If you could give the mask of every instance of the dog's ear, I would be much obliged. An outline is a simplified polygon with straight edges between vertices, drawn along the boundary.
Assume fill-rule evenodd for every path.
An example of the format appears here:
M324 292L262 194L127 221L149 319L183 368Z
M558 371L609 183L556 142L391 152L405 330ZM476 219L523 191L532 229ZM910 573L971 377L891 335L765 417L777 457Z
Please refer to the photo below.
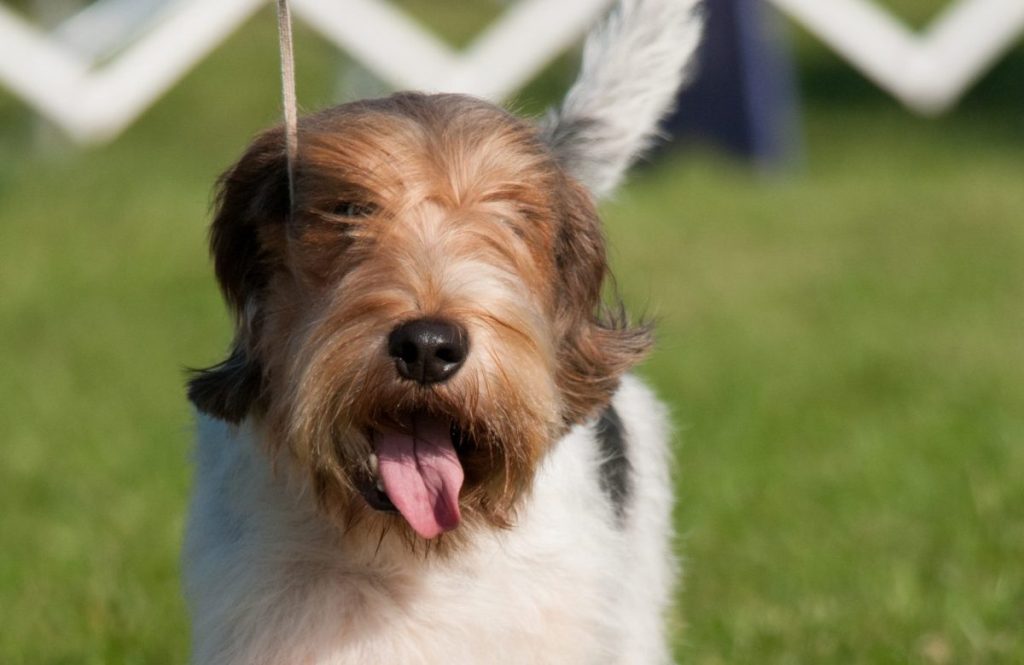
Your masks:
M198 410L227 422L237 424L243 420L260 398L263 384L261 364L249 356L249 351L237 342L227 360L208 368L194 371L188 383L188 397Z
M584 49L581 73L559 108L549 113L542 124L542 136L566 170L587 186L597 199L610 195L632 163L648 148L658 133L659 122L671 109L680 87L687 79L703 25L700 0L631 0L618 3L605 23L588 37Z
M581 185L568 178L561 190L561 225L556 242L556 265L558 274L557 317L560 338L557 379L564 403L566 424L574 424L582 421L609 403L622 375L645 357L653 344L650 326L631 326L616 295L611 306L602 301L602 288L609 274L601 225L592 197Z
M256 351L261 325L263 300L271 276L280 265L280 252L274 250L277 239L283 237L290 206L285 148L282 128L274 128L257 137L240 160L219 178L214 219L210 231L210 247L220 288L235 320L235 337L229 357L217 365L193 372L188 388L188 398L200 411L229 422L239 423L260 400L264 382L263 369Z

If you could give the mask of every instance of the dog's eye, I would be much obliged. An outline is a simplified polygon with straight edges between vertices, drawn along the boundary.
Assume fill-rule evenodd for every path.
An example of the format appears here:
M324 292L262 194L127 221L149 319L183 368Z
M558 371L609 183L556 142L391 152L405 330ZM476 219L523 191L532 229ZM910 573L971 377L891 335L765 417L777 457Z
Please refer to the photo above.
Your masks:
M517 237L525 239L526 235L525 231L520 224L509 217L502 216L498 218L499 222L511 230Z
M376 212L377 208L374 204L355 201L341 201L336 204L332 210L332 214L340 217L357 218L368 217Z

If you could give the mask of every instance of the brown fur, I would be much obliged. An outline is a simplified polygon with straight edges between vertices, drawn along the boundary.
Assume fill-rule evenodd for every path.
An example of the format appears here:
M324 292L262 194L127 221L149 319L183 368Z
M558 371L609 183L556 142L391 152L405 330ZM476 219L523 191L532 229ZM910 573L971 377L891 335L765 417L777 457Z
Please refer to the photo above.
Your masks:
M476 445L460 453L467 478L460 500L467 521L507 526L545 451L569 426L584 421L608 403L621 375L642 358L650 344L649 331L605 314L600 298L607 271L603 236L591 196L562 170L533 126L489 104L463 96L406 94L344 105L302 120L294 212L290 216L282 129L264 132L222 179L210 241L218 279L237 323L230 359L193 377L188 394L199 409L233 423L251 415L264 421L275 456L308 469L322 508L351 522L368 517L369 510L354 490L372 449L366 432L413 410L433 411L455 420ZM455 321L469 331L472 349L463 368L448 382L425 387L400 379L386 351L387 334L400 322L427 316ZM340 202L355 203L356 217L334 212Z

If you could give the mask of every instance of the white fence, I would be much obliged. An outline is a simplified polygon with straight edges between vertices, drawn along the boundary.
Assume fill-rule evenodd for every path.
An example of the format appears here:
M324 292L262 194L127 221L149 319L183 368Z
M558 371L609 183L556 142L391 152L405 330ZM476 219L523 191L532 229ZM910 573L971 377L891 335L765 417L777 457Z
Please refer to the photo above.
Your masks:
M47 34L0 2L0 85L4 85L83 144L112 140L269 0L99 0ZM517 0L464 51L456 51L386 0L293 0L294 13L393 87L466 92L497 100L510 95L583 34L614 0ZM767 0L801 24L910 109L927 115L948 109L1024 33L1024 0L955 0L928 29L917 35L871 0Z
M1024 33L1024 0L958 0L951 2L926 30L919 34L912 33L896 18L870 0L770 0L773 4L804 26L880 86L913 110L923 114L937 114L950 108Z

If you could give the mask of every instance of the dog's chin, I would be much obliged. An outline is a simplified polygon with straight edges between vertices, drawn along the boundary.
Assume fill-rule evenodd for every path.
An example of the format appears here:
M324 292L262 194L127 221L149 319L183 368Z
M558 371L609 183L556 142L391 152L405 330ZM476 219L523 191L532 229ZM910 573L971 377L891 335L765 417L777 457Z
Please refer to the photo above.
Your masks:
M356 477L356 488L368 507L380 513L390 514L404 521L419 537L430 540L457 528L462 521L461 496L481 483L482 463L494 463L495 456L481 449L477 438L483 438L494 444L485 427L478 424L461 424L456 416L418 408L379 421L364 432L372 448L362 473Z

